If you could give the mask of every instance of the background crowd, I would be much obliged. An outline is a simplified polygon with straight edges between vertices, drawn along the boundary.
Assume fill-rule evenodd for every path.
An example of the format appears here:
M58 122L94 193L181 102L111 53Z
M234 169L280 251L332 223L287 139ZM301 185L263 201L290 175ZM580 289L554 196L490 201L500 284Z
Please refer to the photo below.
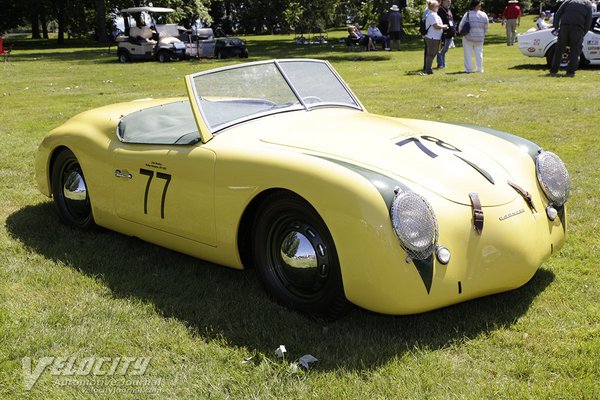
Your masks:
M483 49L490 22L501 22L506 30L506 46L513 46L517 38L517 29L520 25L523 12L517 0L509 0L500 14L491 17L482 10L483 4L481 0L470 0L469 9L461 16L457 16L452 7L452 0L426 0L426 6L422 14L420 25L420 32L424 41L424 60L422 74L427 75L433 74L433 61L437 60L437 69L446 68L446 53L455 46L454 39L459 36L462 38L464 73L484 72L483 59ZM568 46L574 50L569 53L570 60L567 70L567 76L574 76L578 61L583 38L591 24L593 12L597 11L597 0L565 0L556 3L549 11L540 11L536 24L537 30L554 28L554 34L558 36L557 48L550 72L553 76L557 75L564 49ZM400 50L400 44L404 31L401 8L397 5L392 5L383 21L381 30L373 20L366 35L361 32L357 22L349 28L350 35L368 50L376 50L376 44L381 44L383 50ZM549 17L550 23L545 21Z

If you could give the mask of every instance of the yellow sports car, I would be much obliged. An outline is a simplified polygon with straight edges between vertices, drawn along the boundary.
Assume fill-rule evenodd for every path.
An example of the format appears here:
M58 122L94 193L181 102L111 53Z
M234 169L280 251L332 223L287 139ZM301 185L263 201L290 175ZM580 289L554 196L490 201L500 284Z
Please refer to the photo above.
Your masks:
M98 225L231 268L255 267L265 289L282 304L305 313L333 319L343 313L349 303L381 313L396 314L418 313L522 286L531 278L542 263L562 246L565 238L566 219L565 204L569 195L569 176L561 158L523 138L488 128L370 115L327 61L294 59L247 63L186 76L187 98L134 101L107 106L79 114L47 135L39 148L36 169L40 192L53 198L61 221L85 229Z

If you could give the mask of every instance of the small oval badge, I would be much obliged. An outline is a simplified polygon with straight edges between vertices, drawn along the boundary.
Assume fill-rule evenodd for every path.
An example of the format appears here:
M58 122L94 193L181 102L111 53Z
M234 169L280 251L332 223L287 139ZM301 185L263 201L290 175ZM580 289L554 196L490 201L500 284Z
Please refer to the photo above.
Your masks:
M536 51L537 50L533 47L529 47L527 50L527 51L532 53Z

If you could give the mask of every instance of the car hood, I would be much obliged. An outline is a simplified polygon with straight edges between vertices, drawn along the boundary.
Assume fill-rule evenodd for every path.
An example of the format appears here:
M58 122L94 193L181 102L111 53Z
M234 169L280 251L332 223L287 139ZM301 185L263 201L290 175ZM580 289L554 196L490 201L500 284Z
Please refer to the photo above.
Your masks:
M552 33L553 29L549 28L547 29L530 31L517 35L521 38L534 38L546 37L551 37L555 36Z
M324 109L320 110L287 113L262 120L260 139L263 143L290 148L333 161L337 160L365 167L392 177L397 177L435 193L453 202L470 205L469 192L478 192L483 206L495 206L508 203L516 197L515 191L505 184L512 177L499 160L505 157L507 146L513 154L519 152L518 148L494 136L462 126L426 121L390 118L357 111ZM278 120L286 125L282 127L272 120Z

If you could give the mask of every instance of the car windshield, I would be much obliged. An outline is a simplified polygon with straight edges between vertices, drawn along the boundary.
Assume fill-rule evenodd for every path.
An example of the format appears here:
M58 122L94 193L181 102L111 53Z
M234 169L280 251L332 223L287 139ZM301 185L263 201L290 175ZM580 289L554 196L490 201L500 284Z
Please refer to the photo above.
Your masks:
M196 103L208 128L214 133L229 126L246 120L275 113L297 110L307 110L317 107L349 107L362 110L361 106L343 82L327 62L318 60L276 60L247 64L199 73L192 76L192 88Z

